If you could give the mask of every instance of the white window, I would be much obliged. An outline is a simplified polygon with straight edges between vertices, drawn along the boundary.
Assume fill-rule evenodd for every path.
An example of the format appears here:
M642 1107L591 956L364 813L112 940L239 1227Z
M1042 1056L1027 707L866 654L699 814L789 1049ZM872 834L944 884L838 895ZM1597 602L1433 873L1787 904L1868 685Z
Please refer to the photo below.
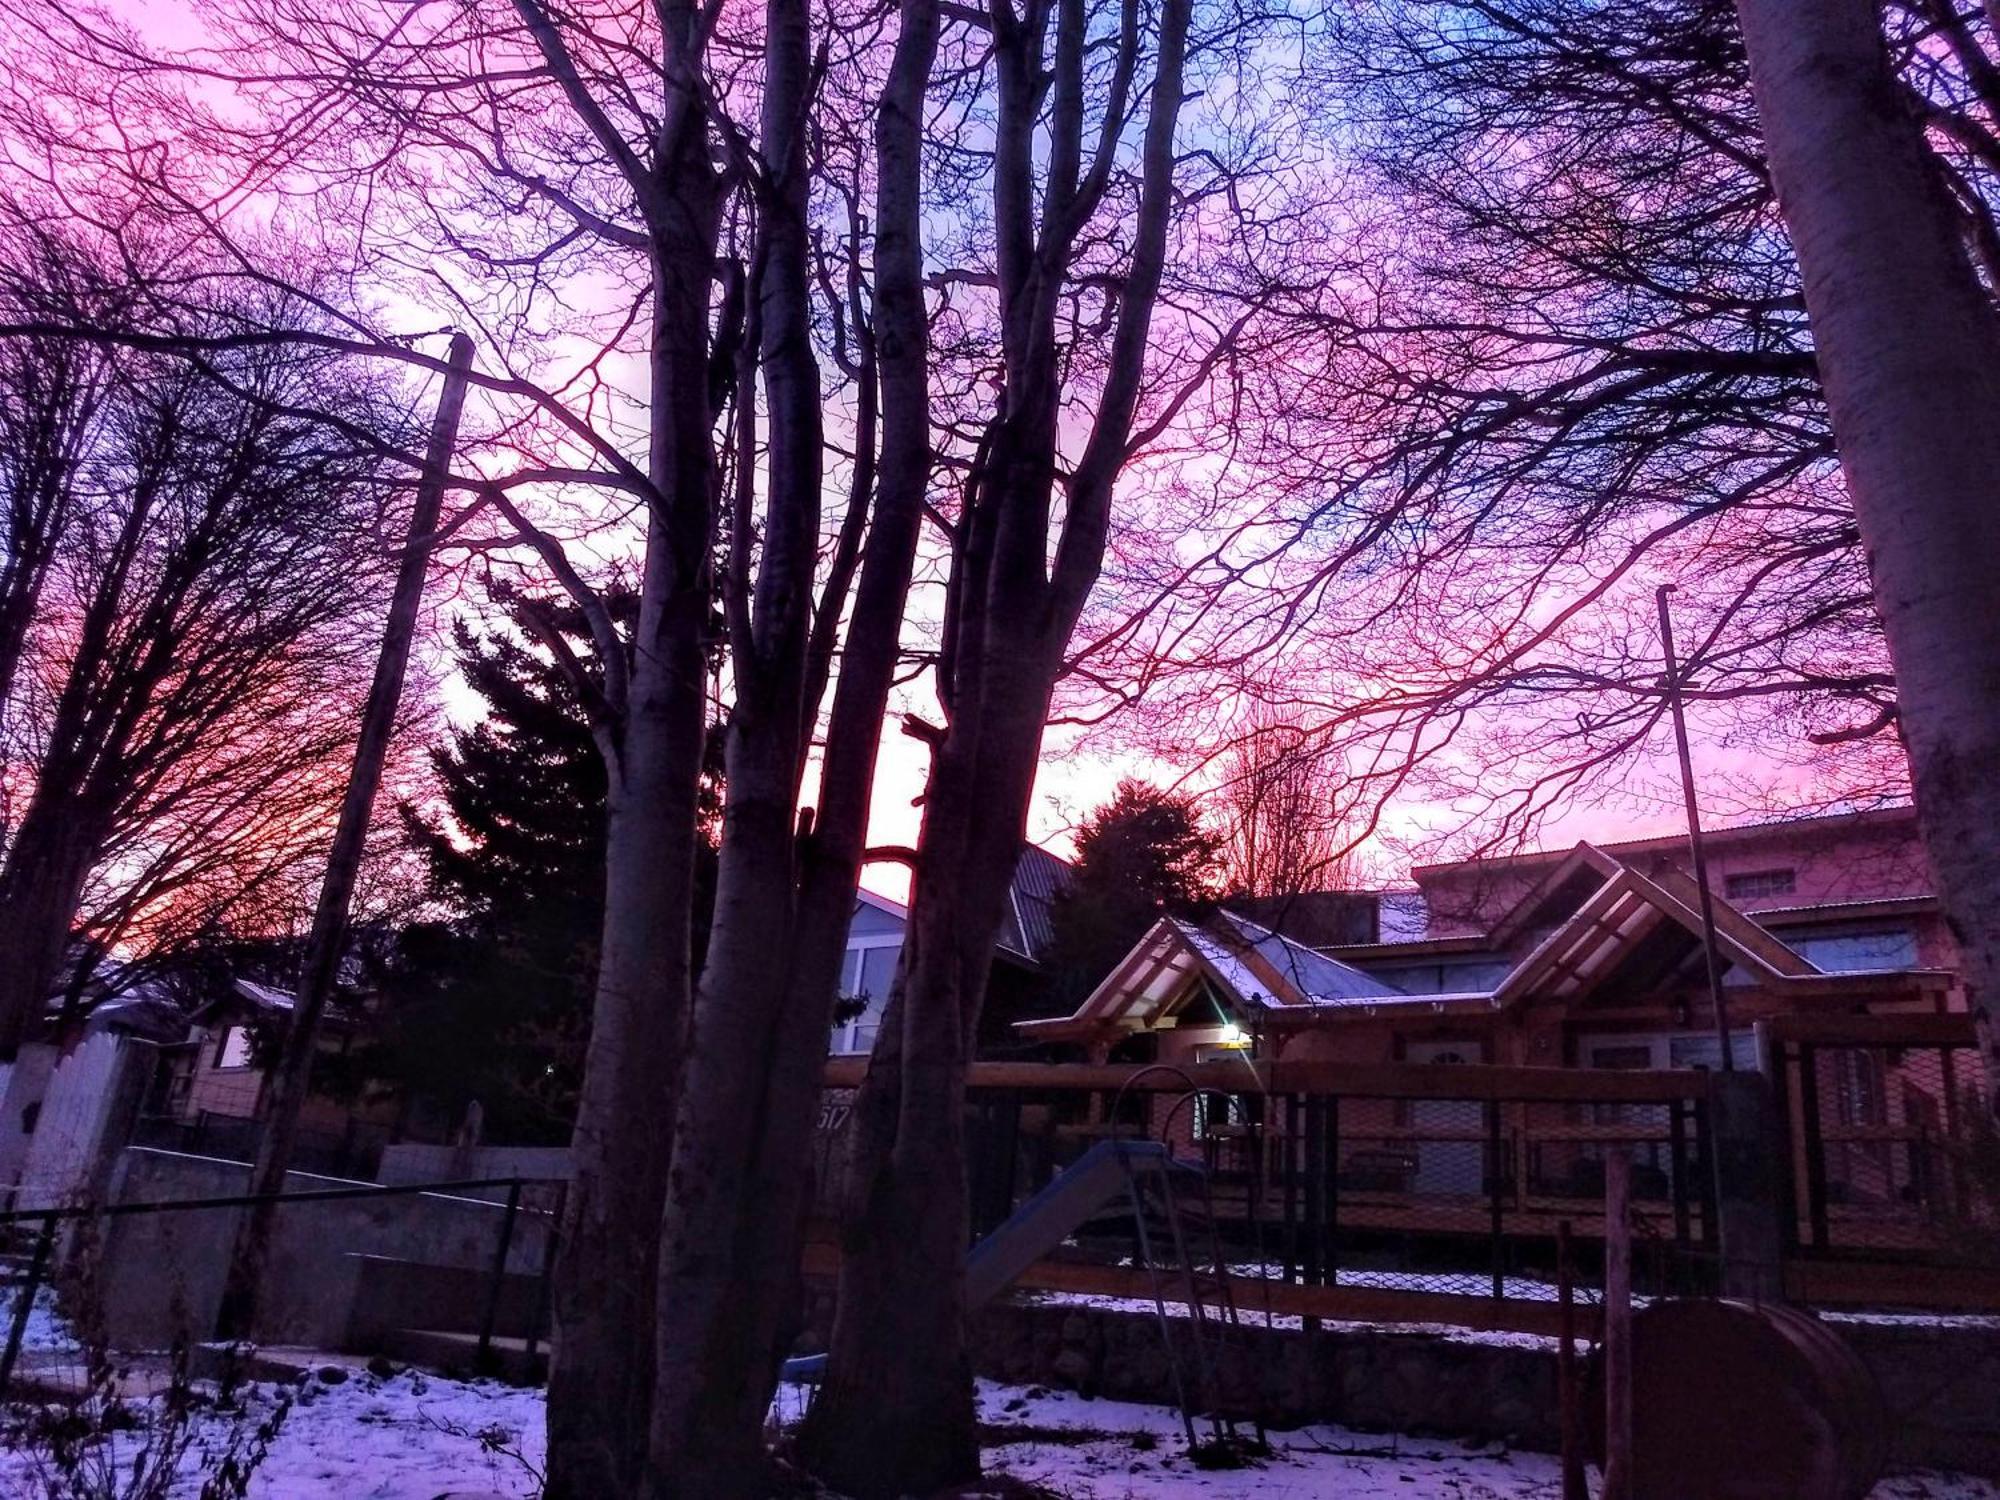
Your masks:
M1725 877L1724 894L1730 900L1766 898L1794 894L1796 887L1796 871L1791 868L1777 868L1729 874Z
M251 1041L247 1027L233 1026L225 1029L217 1053L216 1068L221 1069L241 1069L252 1065Z
M901 938L895 934L852 939L843 958L839 992L844 1018L835 1022L830 1041L830 1052L840 1055L865 1054L872 1050L900 956Z

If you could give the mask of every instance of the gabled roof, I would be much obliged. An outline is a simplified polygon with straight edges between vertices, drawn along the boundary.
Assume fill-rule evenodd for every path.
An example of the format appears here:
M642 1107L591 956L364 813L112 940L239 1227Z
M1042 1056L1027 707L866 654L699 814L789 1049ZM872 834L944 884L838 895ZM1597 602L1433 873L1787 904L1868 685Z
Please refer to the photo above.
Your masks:
M1673 870L1649 877L1611 860L1612 872L1579 908L1520 962L1494 992L1495 1004L1503 1006L1535 998L1577 999L1590 992L1608 978L1643 958L1676 963L1703 941L1698 892L1693 881ZM1766 984L1818 973L1812 964L1721 900L1713 902L1718 949L1724 961Z
M999 940L1000 946L1038 963L1047 953L1053 939L1053 906L1059 895L1069 887L1073 869L1067 861L1039 846L1030 843L1024 847L1014 873L1008 906Z
M1017 863L996 945L1005 955L1037 965L1045 958L1053 938L1053 908L1055 900L1070 884L1073 869L1067 861L1047 850L1032 844L1025 846ZM856 890L857 908L863 905L903 923L909 915L908 905L865 889Z
M1223 911L1204 924L1166 916L1156 921L1125 958L1069 1017L1016 1023L1022 1033L1043 1038L1077 1038L1151 1028L1178 1008L1201 978L1211 982L1221 1000L1246 1012L1268 1015L1387 1003L1410 1003L1416 999L1352 966L1290 940L1238 914Z

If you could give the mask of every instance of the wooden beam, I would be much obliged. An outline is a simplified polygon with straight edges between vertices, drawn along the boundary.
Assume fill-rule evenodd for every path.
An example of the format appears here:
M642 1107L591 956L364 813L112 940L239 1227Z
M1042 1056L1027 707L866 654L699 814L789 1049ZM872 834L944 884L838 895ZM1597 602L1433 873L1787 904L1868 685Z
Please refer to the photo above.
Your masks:
M1244 1324L1257 1326L1267 1309L1274 1317L1309 1317L1342 1322L1443 1325L1478 1331L1522 1333L1554 1337L1560 1332L1560 1311L1555 1303L1362 1287L1306 1286L1230 1276L1227 1289ZM1154 1277L1144 1269L1046 1261L1031 1267L1015 1285L1020 1289L1118 1298L1146 1304L1149 1310L1155 1288ZM838 1252L830 1244L809 1242L802 1267L809 1278L826 1279L837 1272ZM1222 1306L1224 1288L1205 1276L1197 1289L1203 1305ZM1588 1306L1576 1309L1582 1337L1596 1337L1598 1310ZM1185 1287L1177 1287L1169 1273L1162 1272L1169 1304L1185 1304Z
M1908 1307L1928 1310L1979 1313L2000 1312L2000 1270L1980 1267L1945 1267L1908 1261L1888 1262L1833 1261L1796 1258L1785 1266L1786 1293L1795 1300L1822 1307Z
M1907 1047L1974 1047L1977 1041L1973 1018L1968 1014L1913 1013L1898 1015L1791 1014L1775 1016L1760 1022L1773 1041L1807 1043L1826 1046Z
M1118 1089L1130 1085L1135 1092L1182 1094L1191 1086L1236 1094L1270 1093L1337 1094L1356 1098L1518 1100L1537 1102L1657 1103L1706 1097L1706 1073L1698 1070L1633 1071L1488 1065L1356 1064L1311 1061L1250 1061L1241 1058L1152 1070L1144 1066L1019 1063L973 1063L968 1070L968 1088L1064 1092ZM867 1059L844 1057L828 1061L825 1077L827 1087L856 1087L865 1073Z

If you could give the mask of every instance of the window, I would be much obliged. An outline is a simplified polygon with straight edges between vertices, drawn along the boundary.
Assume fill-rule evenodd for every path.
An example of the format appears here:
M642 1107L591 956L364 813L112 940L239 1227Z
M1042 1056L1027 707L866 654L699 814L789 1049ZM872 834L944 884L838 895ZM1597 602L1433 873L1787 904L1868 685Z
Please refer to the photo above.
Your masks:
M240 1069L250 1067L252 1062L250 1038L247 1027L233 1026L224 1030L217 1051L215 1066L219 1069Z
M1205 1140L1213 1129L1223 1126L1243 1125L1247 1119L1247 1112L1242 1097L1233 1095L1221 1096L1203 1090L1192 1095L1192 1130L1195 1141Z
M900 955L900 936L883 936L852 941L844 954L838 993L844 1002L863 1002L855 1012L834 1025L828 1050L835 1054L866 1054L872 1049Z
M1725 879L1725 896L1731 900L1766 898L1794 894L1796 887L1796 871L1790 867L1729 874Z
M1609 1069L1715 1069L1720 1065L1720 1047L1713 1033L1694 1032L1673 1034L1639 1034L1581 1039L1577 1052L1587 1067ZM1731 1054L1736 1067L1747 1071L1757 1067L1754 1033L1745 1029L1731 1032Z
M1803 933L1784 933L1786 941L1803 957L1826 972L1877 972L1916 968L1919 960L1914 931L1906 927L1844 932L1824 929Z

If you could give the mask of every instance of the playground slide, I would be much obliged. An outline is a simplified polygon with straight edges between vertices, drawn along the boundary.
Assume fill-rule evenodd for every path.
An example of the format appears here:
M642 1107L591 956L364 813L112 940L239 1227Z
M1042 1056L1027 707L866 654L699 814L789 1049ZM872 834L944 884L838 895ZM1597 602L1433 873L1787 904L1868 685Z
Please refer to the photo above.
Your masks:
M1157 1141L1102 1140L1017 1208L1007 1220L973 1246L966 1261L966 1311L977 1311L1124 1192L1131 1178L1127 1163L1140 1160L1170 1164L1168 1149ZM827 1357L815 1354L786 1361L782 1378L795 1383L811 1383L822 1375Z

